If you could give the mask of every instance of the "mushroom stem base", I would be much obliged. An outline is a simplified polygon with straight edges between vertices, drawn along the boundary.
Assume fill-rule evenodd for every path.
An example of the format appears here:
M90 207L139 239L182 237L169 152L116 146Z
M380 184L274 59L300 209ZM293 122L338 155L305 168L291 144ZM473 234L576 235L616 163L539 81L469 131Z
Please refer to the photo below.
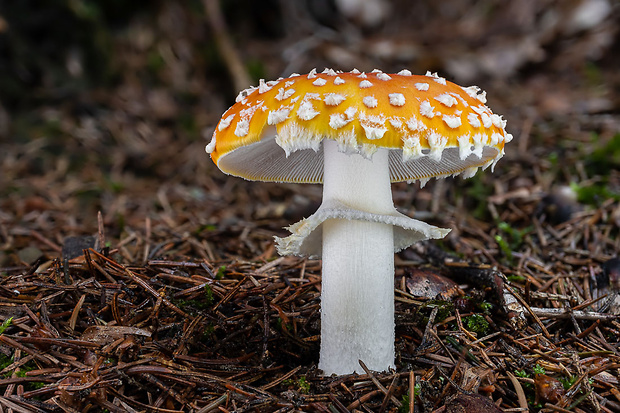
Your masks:
M394 366L394 261L392 225L380 223L341 219L330 219L323 223L323 269L321 305L321 345L319 367L326 374L349 374L353 372L363 372L358 360L363 361L370 370L383 371Z

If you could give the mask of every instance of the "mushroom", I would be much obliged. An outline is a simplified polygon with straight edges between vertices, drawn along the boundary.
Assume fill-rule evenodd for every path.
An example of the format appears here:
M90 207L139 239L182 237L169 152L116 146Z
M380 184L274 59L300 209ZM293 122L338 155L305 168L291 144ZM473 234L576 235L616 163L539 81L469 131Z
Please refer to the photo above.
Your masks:
M316 213L289 227L291 235L285 238L275 237L279 254L322 257L321 321L321 341L319 367L327 375L361 372L359 359L371 370L384 371L394 366L394 254L420 240L443 238L449 231L410 218L396 211L392 202L390 182L419 180L423 186L430 178L454 175L473 176L479 167L493 166L504 153L504 144L513 138L505 130L505 121L486 106L486 95L474 86L463 88L431 73L419 77L406 70L393 75L376 70L368 74L355 70L345 73L328 69L320 73L296 74L244 90L238 96L235 104L224 113L206 149L221 171L250 180L276 182L323 183L323 201Z

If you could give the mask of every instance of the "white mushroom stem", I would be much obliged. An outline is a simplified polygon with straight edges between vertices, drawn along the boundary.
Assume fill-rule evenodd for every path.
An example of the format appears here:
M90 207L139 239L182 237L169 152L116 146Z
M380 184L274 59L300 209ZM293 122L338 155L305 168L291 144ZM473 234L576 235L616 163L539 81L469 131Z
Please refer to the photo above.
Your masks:
M326 374L348 374L362 371L358 360L362 360L371 370L382 371L394 366L394 254L420 240L443 238L449 231L415 220L397 212L392 201L389 172L389 150L379 148L370 159L359 154L348 154L339 151L337 142L325 139L323 143L324 167L323 181L324 187L322 204L314 214L288 227L292 234L285 238L275 237L279 254L319 257L323 258L323 271L321 309L321 346L319 366Z
M383 371L394 366L394 245L393 224L363 221L345 218L327 219L322 225L322 257L323 261L321 303L321 343L319 367L326 374L345 374L362 371L358 360L362 360L370 370ZM352 211L363 211L376 214L389 215L395 212L392 200L387 149L379 149L369 160L358 154L347 154L339 151L337 142L325 139L324 144L324 179L323 202L328 204L335 201L345 205Z

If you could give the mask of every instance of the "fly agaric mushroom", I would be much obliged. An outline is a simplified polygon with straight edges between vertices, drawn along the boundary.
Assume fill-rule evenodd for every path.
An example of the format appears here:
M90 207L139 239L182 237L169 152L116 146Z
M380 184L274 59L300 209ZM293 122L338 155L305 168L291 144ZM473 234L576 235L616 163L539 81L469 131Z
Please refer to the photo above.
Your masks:
M242 91L233 106L224 113L206 149L215 163L223 172L252 180L276 182L323 183L323 202L315 214L287 228L293 233L285 238L276 238L278 252L283 255L304 255L322 258L321 339L319 368L326 374L346 374L360 371L359 359L371 370L382 371L394 366L394 254L417 241L444 237L449 231L410 218L396 211L392 202L390 182L419 180L423 185L429 178L453 175L473 176L479 167L493 166L504 153L504 144L513 138L505 132L505 121L486 107L486 95L475 86L463 88L431 73L416 77L406 70L391 75L377 70L367 74L356 70L346 73L326 69L322 74L313 70L307 75L292 74L289 78L266 82L261 79L259 86Z

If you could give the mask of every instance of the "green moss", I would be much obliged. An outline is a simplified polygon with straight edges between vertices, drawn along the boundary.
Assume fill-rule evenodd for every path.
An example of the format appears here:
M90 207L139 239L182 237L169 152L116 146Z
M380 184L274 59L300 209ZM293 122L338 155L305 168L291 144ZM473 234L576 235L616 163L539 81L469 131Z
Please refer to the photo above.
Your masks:
M401 405L398 409L398 413L409 413L410 399L409 391L408 393L402 396L401 401Z
M202 332L201 341L205 342L209 340L214 332L215 331L215 327L211 324L207 324L203 329Z
M536 374L544 374L546 373L545 368L538 364L536 364L533 369L533 373Z
M205 284L202 290L202 295L194 299L178 299L172 300L173 304L174 304L182 310L187 312L192 315L196 315L198 311L199 312L207 310L210 308L214 301L214 296L213 291L210 285Z
M600 142L601 138L594 133L591 138L591 143L594 143L595 147L592 151L588 146L581 149L587 153L584 157L584 163L586 174L593 180L586 185L581 185L577 183L571 183L571 188L575 191L579 202L591 205L597 205L607 199L620 200L620 188L611 186L610 183L610 175L611 171L617 171L620 167L620 134L613 136L610 140L605 143Z
M11 317L6 320L0 325L0 335L3 334L6 329L11 325L13 318L14 317Z
M530 378L534 375L539 374L544 374L546 373L545 368L538 364L536 364L533 368L531 373L525 370L526 369L518 370L514 371L515 376L525 378Z
M523 229L517 229L505 222L499 222L497 225L500 232L494 238L501 252L510 262L513 260L513 256L512 252L520 249L523 245L524 237L527 233L531 232L533 228L530 226Z
M5 353L0 353L0 370L2 370L7 367L13 362L13 358L4 354Z
M401 405L398 409L398 413L409 413L409 409L411 397L410 398L410 393L409 391L401 397ZM414 386L414 399L416 398L420 398L422 393L422 388L420 383L416 383ZM443 376L438 379L443 380Z
M565 390L567 390L571 387L572 387L575 382L577 381L578 377L576 376L570 376L566 377L561 377L558 379L562 384Z
M547 156L549 162L550 162L553 167L557 167L559 162L559 156L557 152L551 152L550 154L549 152L548 158Z
M523 237L527 232L531 231L531 228L521 229L523 230L518 230L514 228L509 224L505 222L501 222L497 225L499 229L509 235L511 242L511 248L516 249L520 247L523 241Z
M297 390L298 391L303 394L309 394L310 392L310 383L307 381L306 376L301 376L296 380L295 380L291 378L283 380L282 383L285 386L295 386Z
M28 372L39 368L34 361L30 361L22 365L19 368L17 372L10 371L4 374L3 378L10 378L14 373L16 377L26 377L27 373ZM13 357L10 357L0 352L0 370L4 369L13 363L14 361ZM38 389L44 387L46 383L40 382L33 382L35 381L25 383L25 389L29 391ZM1 386L0 389L4 389Z
M416 319L420 324L420 325L424 326L428 323L430 314L434 308L439 308L435 318L435 323L440 323L453 313L454 309L454 306L452 302L440 300L431 300L424 303L418 307L416 314Z
M536 393L535 395L535 389L533 384L528 382L522 382L522 386L525 393L528 405L534 405ZM533 376L529 372L524 369L520 370L515 370L513 374L517 377L526 378L530 378ZM542 407L541 405L537 407Z
M206 284L203 288L203 292L204 304L206 307L210 306L213 304L214 298L213 291L210 285Z
M294 384L294 383L293 379L289 379L291 378L287 379L286 379L282 381L282 384L285 386L290 386Z
M481 301L483 302L478 303L477 306L479 310L486 314L490 314L491 311L494 305L486 301Z
M590 183L588 185L582 186L571 181L570 187L577 195L577 200L582 203L595 206L608 199L613 199L620 202L620 189L615 190L609 187L608 182Z
M301 376L297 381L297 385L300 393L305 394L309 394L310 390L310 383L307 382L306 377L307 376Z
M160 72L165 66L165 61L161 55L158 50L151 50L147 56L147 61L146 66L149 73L156 79Z
M500 250L509 261L512 261L513 257L512 255L512 251L507 241L500 235L495 235L495 237L494 238Z
M526 280L527 279L523 276L517 275L509 275L508 277L507 275L507 280L514 283L519 283L523 284Z
M226 267L227 266L223 265L219 267L215 275L216 280L220 280L224 278Z
M530 378L530 374L524 370L517 370L514 372L515 376L523 378Z
M488 332L489 328L489 324L485 317L479 314L474 314L464 318L465 323L468 330L476 333L484 335Z
M620 168L620 134L617 134L610 139L606 144L600 146L593 151L585 158L586 166L586 171L592 174L604 175L608 175L612 167L613 168ZM592 142L597 142L601 139L596 135L592 135Z
M203 232L212 232L217 230L217 226L216 226L212 224L204 224L199 226L191 233L196 236L200 236Z
M25 389L30 390L34 390L39 389L43 387L45 387L45 383L41 382L31 381L33 382L29 382L25 383ZM36 366L35 367L24 365L14 374L18 377L26 377L28 371L29 371L33 370ZM9 376L12 374L10 373L7 375Z

